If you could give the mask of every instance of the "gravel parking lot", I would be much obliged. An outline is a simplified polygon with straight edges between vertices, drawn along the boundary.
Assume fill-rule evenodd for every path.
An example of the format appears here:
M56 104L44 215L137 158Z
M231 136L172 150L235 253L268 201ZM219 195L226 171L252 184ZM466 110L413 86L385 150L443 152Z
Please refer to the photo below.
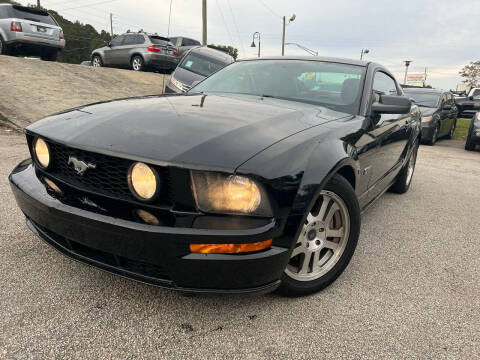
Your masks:
M435 147L421 146L411 191L404 195L387 194L364 215L361 235L357 251L345 273L328 289L313 296L295 299L282 298L275 294L258 297L189 297L120 278L70 260L46 245L29 231L10 191L7 176L16 163L28 156L23 136L6 134L0 129L0 341L0 358L99 358L246 359L292 358L301 359L357 359L361 358L398 359L473 359L480 355L480 152L463 151L463 142L442 140Z

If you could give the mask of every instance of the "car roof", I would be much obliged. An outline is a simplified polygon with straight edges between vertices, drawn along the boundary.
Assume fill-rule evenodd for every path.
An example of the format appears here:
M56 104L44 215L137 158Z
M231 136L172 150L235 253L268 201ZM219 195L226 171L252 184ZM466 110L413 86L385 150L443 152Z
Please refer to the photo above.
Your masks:
M370 64L374 64L380 66L382 65L371 62L360 60L343 58L331 57L309 56L271 56L265 57L245 58L237 61L273 60L296 60L313 61L328 62L344 64L360 66L366 67Z
M227 53L223 51L212 48L205 46L200 46L192 49L189 53L197 53L217 59L223 62L227 62L230 60L234 60L232 56Z

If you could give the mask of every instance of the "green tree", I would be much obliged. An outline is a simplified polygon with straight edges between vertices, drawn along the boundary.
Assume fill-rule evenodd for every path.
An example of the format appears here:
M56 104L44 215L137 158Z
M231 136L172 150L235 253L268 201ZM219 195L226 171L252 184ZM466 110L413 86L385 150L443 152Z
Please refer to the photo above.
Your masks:
M231 46L223 45L213 45L216 47L224 50L236 60L238 56L238 49Z
M474 61L476 62L471 62L467 65L462 68L459 73L464 78L463 82L467 84L470 88L475 87L479 87L480 83L480 61Z

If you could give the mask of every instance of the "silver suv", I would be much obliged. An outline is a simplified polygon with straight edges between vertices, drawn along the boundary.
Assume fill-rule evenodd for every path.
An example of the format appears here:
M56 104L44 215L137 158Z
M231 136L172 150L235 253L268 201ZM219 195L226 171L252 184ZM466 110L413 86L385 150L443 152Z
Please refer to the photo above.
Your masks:
M65 42L62 28L58 24L54 18L47 12L41 9L9 4L0 4L0 54L39 56L44 60L56 61L57 53L65 47Z
M107 66L131 68L136 71L142 71L148 68L153 68L165 70L171 70L175 68L179 61L178 51L173 45L168 38L141 32L142 33L127 33L116 37L105 47L95 49L92 53L92 64L94 67Z

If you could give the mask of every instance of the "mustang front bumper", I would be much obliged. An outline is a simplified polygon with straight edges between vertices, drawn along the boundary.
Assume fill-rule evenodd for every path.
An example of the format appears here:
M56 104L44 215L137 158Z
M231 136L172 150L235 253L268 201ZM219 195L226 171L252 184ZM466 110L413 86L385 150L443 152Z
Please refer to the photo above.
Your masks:
M238 230L217 230L153 226L125 220L71 206L50 195L43 184L38 178L30 161L24 161L15 168L9 178L14 195L19 206L27 218L27 223L30 229L46 242L67 256L110 272L151 284L189 292L226 293L264 293L272 291L279 286L281 276L289 258L289 249L273 246L267 250L255 253L230 255L224 254L195 254L189 252L189 243L246 243L260 241L279 236L280 229L275 219L260 227Z

